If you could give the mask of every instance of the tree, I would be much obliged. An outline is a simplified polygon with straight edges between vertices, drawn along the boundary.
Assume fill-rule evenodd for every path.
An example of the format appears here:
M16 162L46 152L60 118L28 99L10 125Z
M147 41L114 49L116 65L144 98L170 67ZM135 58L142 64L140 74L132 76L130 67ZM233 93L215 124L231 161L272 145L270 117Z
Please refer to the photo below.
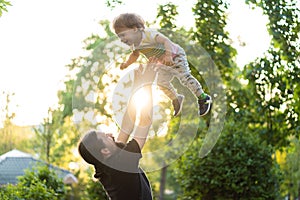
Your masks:
M276 197L275 190L279 188L279 183L278 178L274 170L275 165L273 158L275 148L283 147L287 145L288 134L296 134L299 127L298 112L300 108L296 105L298 95L299 71L299 63L298 56L299 40L297 34L299 31L299 23L294 23L298 18L296 14L298 12L291 4L287 4L269 1L257 1L261 5L265 5L265 13L269 13L273 21L268 25L272 29L271 33L276 33L273 38L277 41L272 44L281 44L271 48L265 58L258 59L245 68L244 72L247 76L241 76L232 59L236 52L230 47L227 34L224 30L226 23L226 18L224 11L227 7L224 1L198 1L194 9L196 17L196 25L197 29L195 37L209 53L216 64L219 68L224 79L227 91L228 103L228 108L227 121L221 137L211 153L221 148L235 149L231 146L223 147L222 139L232 144L240 143L248 147L257 145L259 143L268 143L259 150L265 157L268 161L267 170L269 177L277 186L271 187L269 191L262 188L268 183L268 179L261 180L259 185L253 184L252 187L256 187L257 191L269 198ZM241 197L240 190L248 191L248 188L241 189L242 185L232 185L228 189L220 182L232 167L227 160L239 159L237 155L223 154L224 159L214 157L220 160L219 164L208 156L201 161L198 154L189 151L178 160L183 164L178 166L179 174L182 173L178 180L182 181L182 177L188 180L181 185L184 191L184 198L200 198L197 194L198 190L192 185L199 185L199 181L204 181L202 171L209 173L216 166L223 164L222 168L217 171L209 177L206 187L207 191L200 191L203 197L222 197L218 195L226 195L221 191L215 190L214 187L216 185L224 190L232 189L231 193ZM253 168L258 168L260 162L265 162L259 157L245 154L243 160L248 163L247 156L252 159ZM239 133L246 133L244 138L236 137L237 142L230 138L230 134L235 135ZM236 161L236 172L243 172L243 163ZM261 141L259 140L252 141L251 134L260 136ZM201 146L202 139L199 139L193 143L196 147ZM239 79L245 79L249 81L247 85L239 83ZM229 129L230 123L236 125L237 129ZM236 180L230 180L234 183L238 179L233 172L232 177ZM251 174L244 174L245 178L251 179ZM249 144L245 143L245 139L249 137ZM237 145L241 150L243 153L243 146ZM218 171L226 170L222 175ZM197 152L199 149L193 149L191 151ZM280 22L281 16L286 16ZM282 105L287 105L284 110ZM292 95L290 91L296 91ZM252 193L253 197L258 194ZM233 198L235 197L224 196L228 198ZM280 46L284 49L281 52ZM263 172L258 170L258 174Z
M299 103L299 83L300 79L299 75L300 69L299 56L300 40L298 32L300 31L299 20L300 9L296 7L296 0L282 0L277 2L269 1L245 1L262 8L264 12L269 18L269 22L267 27L272 38L270 47L263 57L257 59L253 62L249 63L244 69L244 78L250 82L245 89L250 92L252 96L255 96L255 102L251 96L248 101L250 105L246 109L248 114L247 118L249 119L248 123L252 128L262 139L267 141L273 146L279 149L289 144L288 136L293 135L299 137L299 131L296 131L300 128L298 101Z
M158 12L156 18L159 19L160 19L159 24L161 29L164 29L171 30L176 28L176 25L175 20L177 15L178 15L177 6L175 5L170 2L164 5L159 5L158 10Z
M0 148L0 154L11 150L14 148L16 139L15 140L15 135L13 132L15 126L14 125L12 121L15 117L15 113L11 112L11 98L16 94L12 93L13 94L9 93L2 92L3 96L5 96L5 106L3 110L4 115L5 113L3 124L3 128L0 129L1 139L2 137L1 142L2 144Z
M29 126L24 127L15 125L14 122L16 115L13 111L13 108L17 106L14 102L14 93L6 92L2 92L2 95L0 96L1 102L3 99L4 105L2 109L1 107L1 115L2 113L1 119L3 116L4 120L0 122L0 138L1 136L0 145L0 154L6 153L7 152L13 149L25 150L28 152L32 152L32 149L30 147L30 142L29 138L31 138L34 133L33 132L32 128Z
M96 35L92 35L84 41L86 46L84 47L89 54L88 56L76 58L72 60L72 63L67 66L71 74L75 72L75 77L71 77L65 82L66 86L66 90L60 92L61 101L59 102L63 105L63 110L64 116L74 116L76 121L86 121L86 127L93 127L97 126L97 122L94 121L97 115L105 116L110 119L112 114L111 109L107 109L108 106L107 101L107 96L105 93L111 87L105 87L116 83L116 79L120 76L113 72L109 72L111 65L116 64L111 62L119 59L121 50L117 43L115 45L116 36L111 32L109 22L107 21L101 21L100 24L103 29L107 34L105 37L100 37ZM79 119L77 119L77 114L83 112L83 116ZM102 77L111 82L102 81ZM92 115L92 117L88 117L87 115ZM108 118L107 121L111 121Z
M281 184L282 195L288 197L288 199L295 199L300 197L300 167L299 169L300 163L300 153L299 155L300 149L300 144L299 139L293 137L289 140L291 141L291 145L285 149L286 150L281 153L284 154L283 161L281 164L281 166L284 176L284 180L282 186Z
M38 127L34 128L36 135L32 144L32 148L36 154L38 154L40 159L45 160L48 164L52 164L68 169L71 162L72 163L78 163L80 158L73 153L77 150L77 144L80 137L76 125L72 122L71 117L67 116L63 119L63 114L62 109L53 109L49 108L48 117L44 119L44 122ZM74 173L76 173L78 169L74 169Z
M51 154L51 149L54 144L54 137L55 131L53 125L52 119L52 115L53 111L52 112L50 108L48 111L48 117L44 119L44 123L40 126L42 127L34 128L34 130L36 134L36 142L34 142L34 146L35 152L39 152L39 157L44 160L48 162L46 163L51 163L51 158L50 160Z
M195 29L193 33L193 37L195 41L199 42L202 47L206 50L211 57L215 64L219 69L221 73L222 77L225 81L230 81L231 79L234 66L233 58L236 54L236 50L230 46L230 42L229 35L227 31L225 31L226 24L226 14L225 12L228 7L227 1L219 0L210 0L208 1L198 0L193 9L194 14L195 18Z
M12 5L11 4L9 1L1 0L0 1L0 18L2 15L4 10L5 12L9 11L7 9L7 7Z

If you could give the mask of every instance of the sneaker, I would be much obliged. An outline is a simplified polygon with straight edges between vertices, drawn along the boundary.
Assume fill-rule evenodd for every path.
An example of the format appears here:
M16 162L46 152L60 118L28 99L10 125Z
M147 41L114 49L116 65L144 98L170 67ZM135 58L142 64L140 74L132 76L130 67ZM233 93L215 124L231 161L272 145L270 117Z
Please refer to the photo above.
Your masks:
M205 95L207 96L203 99L198 98L199 114L200 116L204 116L205 115L210 111L212 103L212 100L210 96L209 95Z
M182 109L183 105L184 96L183 95L179 95L178 94L177 99L172 100L172 104L174 109L174 113L173 115L174 117L178 116Z

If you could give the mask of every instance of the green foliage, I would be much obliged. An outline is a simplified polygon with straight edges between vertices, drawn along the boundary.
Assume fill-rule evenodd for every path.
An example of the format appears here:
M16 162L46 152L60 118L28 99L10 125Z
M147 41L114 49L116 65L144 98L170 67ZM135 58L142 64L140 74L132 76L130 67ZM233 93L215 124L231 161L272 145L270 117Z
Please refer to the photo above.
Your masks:
M48 109L48 115L40 126L34 128L35 133L35 137L31 146L34 152L38 153L40 158L48 163L51 163L66 168L70 162L74 162L76 161L73 155L73 149L77 147L78 140L80 136L78 132L77 127L71 121L69 116L65 115L64 110L60 109Z
M176 28L175 18L178 14L177 10L177 6L169 2L170 3L168 3L164 5L159 5L158 9L157 18L158 19L160 19L159 26L160 24L161 29L166 29L170 30Z
M46 166L41 166L31 170L26 171L24 176L19 177L19 181L16 186L8 185L0 190L0 199L19 200L23 199L46 200L59 200L64 199L65 195L65 187L61 179L58 178L57 175Z
M46 165L42 166L38 166L36 169L34 168L25 172L25 175L19 178L19 181L17 186L20 188L20 195L23 196L28 199L53 199L51 198L58 199L63 198L65 194L65 188L63 183L61 179L58 178L54 171L50 170Z
M64 84L66 88L62 92L60 89L57 94L59 101L60 104L63 105L62 116L63 120L64 119L68 116L72 116L73 108L73 100L72 102L73 94L74 80L71 79L66 81L65 80Z
M1 138L0 143L0 155L9 151L13 149L24 150L22 149L27 149L29 145L29 138L32 137L33 131L32 133L31 127L22 127L16 126L13 122L15 117L15 113L12 111L14 106L17 106L12 103L14 99L14 93L6 92L2 92L0 96L0 101L4 103L3 108L1 108L0 112L2 113L2 117L4 117L5 118L0 121L0 134Z
M293 89L299 87L299 77L295 77L283 60L278 60L275 51L272 55L268 55L267 57L257 60L257 62L247 65L244 71L246 77L249 81L248 87L247 85L245 89L255 97L255 101L249 97L249 107L244 109L248 111L247 119L254 132L258 132L260 136L274 146L280 148L288 145L288 135L297 135L297 129L300 125L298 118L299 113L293 105L298 101L293 94Z
M10 184L5 186L0 187L0 199L3 200L20 200L23 199L18 196L19 192L17 191L16 190L16 186Z
M285 162L282 166L282 170L284 174L285 177L284 182L282 185L282 193L290 196L290 199L295 199L300 195L299 190L300 192L300 181L299 183L300 177L300 143L299 139L293 138L291 140L291 144L286 150L287 154L286 157Z
M247 3L251 3L262 8L264 13L264 14L268 16L269 20L267 27L272 38L272 45L277 51L277 55L279 55L283 60L287 60L287 62L294 62L296 58L300 55L299 52L299 38L300 26L299 22L300 18L299 19L300 10L297 6L297 0L288 0L268 1L246 0Z
M106 2L105 2L107 6L108 7L112 9L116 8L117 6L122 4L123 3L122 0L106 0Z
M181 157L177 164L177 180L183 190L183 195L180 199L275 199L278 195L279 180L278 167L272 159L272 149L249 133L241 129L242 123L227 123L223 133L217 144L208 156L202 159L199 158L199 148L201 143L199 140L195 141L193 147Z
M0 122L3 126L3 128L0 128L0 133L2 138L0 144L1 144L0 149L0 153L4 153L8 151L12 150L15 141L13 133L14 124L13 126L12 120L15 118L15 113L11 112L11 108L12 106L11 101L12 97L16 94L12 93L10 93L2 92L2 96L5 97L5 105L3 109L1 109L1 112L4 113L5 117L3 121Z
M87 184L86 191L88 198L88 199L99 200L107 200L109 199L103 187L100 183L99 181L94 181L90 180Z
M72 60L72 63L67 66L71 73L75 74L75 76L71 77L65 82L66 88L65 90L59 92L60 102L64 107L64 116L73 116L73 110L86 113L93 112L95 115L100 112L103 116L111 117L107 109L105 109L107 95L97 95L100 93L104 93L106 86L116 81L112 79L112 82L103 84L101 80L102 76L106 74L107 67L111 61L119 59L120 53L120 47L114 48L113 42L117 40L115 35L111 31L109 27L110 23L109 21L101 21L100 23L101 27L106 34L105 36L101 37L94 35L91 36L84 41L86 50L90 53L88 56L76 58ZM86 97L93 95L97 99L95 100L87 99ZM112 74L108 76L115 76ZM92 126L90 124L86 126Z
M249 82L248 86L245 89L250 92L255 99L250 99L247 118L250 126L265 140L277 148L286 147L289 143L288 136L293 135L299 137L299 129L300 125L299 116L299 107L297 107L299 100L299 85L300 79L299 75L300 71L299 58L300 39L298 34L300 30L299 21L299 16L300 10L295 6L297 1L291 0L281 0L279 1L246 1L261 7L265 13L269 18L268 30L272 37L271 45L269 49L262 58L259 58L246 66L243 72L244 76Z
M0 18L2 15L4 10L5 12L9 11L7 10L7 6L11 6L11 3L9 1L1 0L0 1Z
M33 148L34 148L36 152L39 152L40 156L41 159L45 160L49 163L51 162L50 159L50 151L54 143L54 126L52 126L52 121L51 117L52 113L51 109L49 109L48 112L49 117L45 118L43 123L41 127L35 128L34 129L36 136L36 140Z
M236 54L236 50L230 46L229 33L225 31L226 21L226 10L228 6L226 1L220 0L198 0L193 9L194 14L195 18L195 29L193 33L193 37L208 53L220 71L223 78L227 81L231 80L232 74L232 68L233 58Z

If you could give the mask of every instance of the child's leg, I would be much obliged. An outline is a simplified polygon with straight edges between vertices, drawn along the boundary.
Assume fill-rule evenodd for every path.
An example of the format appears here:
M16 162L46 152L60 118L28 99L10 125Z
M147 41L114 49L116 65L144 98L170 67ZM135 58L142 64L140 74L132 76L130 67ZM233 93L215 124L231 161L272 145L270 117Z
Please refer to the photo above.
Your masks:
M204 92L201 85L197 79L190 74L190 72L185 72L178 74L178 78L182 84L190 90L197 98L201 97L202 94L204 94Z
M158 75L157 83L159 87L164 93L172 102L172 104L174 108L174 114L172 115L176 116L180 113L181 109L182 109L184 96L177 93L175 89L171 83L171 79L172 80L174 76L174 72L176 72L169 67L168 68L159 70Z
M176 99L178 94L177 93L175 89L171 83L171 81L173 78L174 74L171 74L173 73L164 69L161 69L158 71L157 84L159 86L160 90L162 90L167 97L172 100Z
M183 50L179 53L179 54L174 60L175 65L174 63L173 69L178 73L176 75L183 85L187 87L197 98L199 108L199 112L198 112L200 116L203 116L209 112L211 108L212 100L211 102L211 97L205 93L204 92L201 85L197 79L191 75L189 65L185 54Z
M197 79L191 75L190 70L186 56L184 52L179 52L178 56L174 58L174 64L173 68L176 72L176 75L177 77L183 85L189 89L197 98L201 96L204 92L201 85Z

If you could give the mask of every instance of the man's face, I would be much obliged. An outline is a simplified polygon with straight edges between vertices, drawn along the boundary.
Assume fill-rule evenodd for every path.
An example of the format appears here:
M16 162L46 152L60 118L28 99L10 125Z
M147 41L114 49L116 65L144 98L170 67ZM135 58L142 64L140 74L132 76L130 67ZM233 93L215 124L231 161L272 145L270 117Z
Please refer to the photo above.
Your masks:
M102 140L106 147L110 150L115 148L116 147L115 140L112 134L111 133L107 133L107 134L102 132L98 132L100 131L96 132L97 136L97 138Z

